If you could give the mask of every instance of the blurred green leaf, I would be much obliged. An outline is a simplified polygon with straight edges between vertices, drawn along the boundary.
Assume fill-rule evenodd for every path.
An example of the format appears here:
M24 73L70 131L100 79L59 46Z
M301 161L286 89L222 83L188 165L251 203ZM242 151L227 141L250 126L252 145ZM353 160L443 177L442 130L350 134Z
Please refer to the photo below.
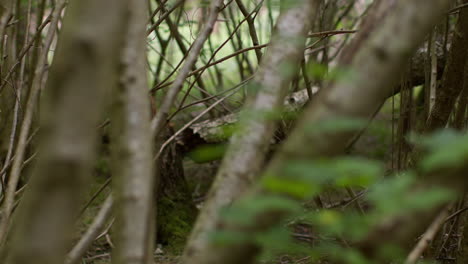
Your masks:
M351 248L345 248L339 245L330 243L326 243L319 246L316 250L321 253L322 257L325 253L331 260L335 262L347 264L371 264L358 250Z
M229 208L223 209L222 214L223 218L227 221L241 225L246 224L250 224L259 220L258 217L266 213L275 213L280 212L286 214L295 214L303 209L302 208L301 204L297 201L277 195L269 195L265 194L265 195L250 197L244 199L236 203Z
M451 199L455 198L455 194L450 190L445 188L439 187L434 187L428 190L419 191L407 196L406 202L406 206L411 210L422 210L432 208L436 206L440 205L451 200Z
M301 182L304 184L315 185L312 189L315 192L321 189L320 186L333 184L339 187L356 186L364 187L374 183L379 176L383 174L383 165L379 162L363 158L353 157L342 157L329 160L328 159L312 161L302 160L297 160L289 162L280 173L290 180L295 180Z
M209 145L204 145L197 148L188 154L189 157L194 161L198 163L202 163L209 162L215 160L221 159L223 156L227 148L227 144L213 144Z
M318 63L315 63L307 65L306 70L307 74L310 76L315 79L320 80L324 79L328 72L328 67L325 66L325 65Z
M447 129L438 132L430 136L424 137L419 140L419 144L424 146L429 149L429 153L421 160L420 165L422 169L426 172L449 167L453 168L468 163L468 133L463 134Z
M255 235L255 242L261 246L265 250L262 250L261 254L258 258L259 260L264 259L271 259L278 255L286 252L289 254L303 254L308 252L309 248L304 245L300 245L293 239L289 230L283 226L277 226L265 232L261 232Z
M348 132L359 131L367 125L368 121L363 119L346 117L337 117L331 120L323 120L319 122L307 125L306 128L306 133L315 134L329 133Z
M262 182L264 187L269 191L290 195L299 199L305 199L314 195L318 194L321 190L319 185L312 184L308 184L308 183L300 180L290 179L272 176L268 176L263 178Z
M294 179L302 181L306 184L310 184L320 186L327 185L333 183L334 176L334 172L332 168L319 161L301 160L294 160L287 163L283 169L279 172L284 176L289 179Z
M361 215L356 212L349 211L323 210L312 212L308 213L305 219L310 222L320 230L320 234L325 235L337 236L341 237L355 241L365 237L368 232L370 227L373 222L373 218L366 215ZM349 228L351 226L354 228Z
M335 159L330 165L333 169L337 171L336 185L345 187L350 186L356 186L365 187L370 185L374 183L379 176L383 174L383 165L379 162L368 159L361 158L355 157L343 157L345 158Z
M385 217L392 214L403 214L415 210L422 210L431 208L437 206L454 198L454 193L448 189L435 186L429 189L420 190L415 187L416 179L413 173L407 173L405 174L388 179L376 185L371 191L368 196L369 200L375 205L375 213L381 217Z
M218 231L210 233L209 238L214 244L228 246L234 244L239 244L249 242L252 238L250 235L244 232L240 232L224 230L218 230Z
M382 244L378 249L378 250L377 254L383 259L387 260L392 263L403 263L407 253L406 250L403 250L400 245L398 245L391 243L382 243Z

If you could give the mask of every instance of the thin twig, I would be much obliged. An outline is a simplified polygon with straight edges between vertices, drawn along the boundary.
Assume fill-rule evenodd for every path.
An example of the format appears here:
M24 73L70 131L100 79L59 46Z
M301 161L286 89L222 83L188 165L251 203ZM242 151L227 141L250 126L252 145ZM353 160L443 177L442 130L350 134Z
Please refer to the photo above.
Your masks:
M111 195L109 195L104 202L101 208L92 223L84 234L73 248L68 254L66 258L65 264L76 264L83 256L96 238L102 230L105 224L108 220L112 214L113 200Z
M421 256L432 241L439 230L444 223L449 213L450 206L446 206L439 214L419 240L417 244L408 256L405 263L408 264L412 264L416 263Z
M218 16L218 13L224 5L223 4L223 0L213 0L209 18L200 34L195 41L188 53L187 58L178 76L167 93L161 106L155 117L151 122L151 126L154 136L158 136L166 124L166 121L170 110L183 86L183 84L195 63L200 53L204 43L211 33Z

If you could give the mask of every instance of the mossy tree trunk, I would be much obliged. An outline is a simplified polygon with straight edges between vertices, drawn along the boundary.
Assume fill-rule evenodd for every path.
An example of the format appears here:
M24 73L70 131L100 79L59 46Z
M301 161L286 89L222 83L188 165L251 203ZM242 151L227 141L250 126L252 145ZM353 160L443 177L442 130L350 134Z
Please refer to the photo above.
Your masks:
M157 231L157 242L165 246L178 250L182 248L194 222L197 212L197 210L192 200L191 191L184 175L182 150L177 144L173 143L166 147L159 159L157 164L159 173L158 177L160 181L157 188Z

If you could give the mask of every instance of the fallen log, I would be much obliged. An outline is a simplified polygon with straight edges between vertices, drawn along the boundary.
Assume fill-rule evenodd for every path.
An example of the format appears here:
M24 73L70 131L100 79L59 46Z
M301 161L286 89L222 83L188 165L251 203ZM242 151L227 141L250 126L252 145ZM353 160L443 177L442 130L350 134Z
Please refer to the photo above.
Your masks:
M238 121L238 113L233 113L218 118L206 120L192 125L179 136L176 141L183 153L187 153L202 145L211 144L217 144L227 142L232 131ZM410 82L414 87L423 85L425 81L425 62L427 54L427 47L423 46L417 50L411 60L411 71ZM284 110L286 114L290 113L299 112L308 101L308 96L305 88L288 96L284 102ZM441 78L445 65L445 59L443 49L441 45L437 45L436 51L438 60L437 64L438 68L438 78ZM387 94L390 97L400 92L400 87L395 87L391 94ZM312 87L313 95L319 91L319 87Z

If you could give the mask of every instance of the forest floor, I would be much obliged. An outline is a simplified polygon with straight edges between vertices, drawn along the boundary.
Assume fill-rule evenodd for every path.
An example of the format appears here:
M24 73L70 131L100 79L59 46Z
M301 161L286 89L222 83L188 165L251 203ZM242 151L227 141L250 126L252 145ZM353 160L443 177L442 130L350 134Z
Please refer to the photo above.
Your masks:
M352 152L368 158L384 161L387 169L391 169L392 165L392 149L390 149L395 133L392 128L392 119L397 122L392 116L391 102L387 102L382 112L377 115L372 123L372 129L367 130L354 145ZM209 188L218 167L219 161L202 164L197 164L187 159L184 162L186 178L192 188L194 201L200 209L204 197ZM110 192L110 188L108 183L109 173L105 165L107 159L105 158L99 162L98 174L90 192L89 198L101 190L101 191L94 199L83 213L79 226L81 235L89 225L98 211L100 206ZM109 232L110 227L109 225L99 238L94 243L92 247L87 253L82 263L91 264L106 264L110 263L110 254L112 242ZM156 264L177 264L182 250L157 245L154 256ZM278 263L285 264L305 264L309 263L307 256L293 256L285 254L263 263L274 264ZM301 230L301 236L306 238L310 235L307 230ZM335 198L325 197L331 202ZM396 112L393 116L399 116Z

